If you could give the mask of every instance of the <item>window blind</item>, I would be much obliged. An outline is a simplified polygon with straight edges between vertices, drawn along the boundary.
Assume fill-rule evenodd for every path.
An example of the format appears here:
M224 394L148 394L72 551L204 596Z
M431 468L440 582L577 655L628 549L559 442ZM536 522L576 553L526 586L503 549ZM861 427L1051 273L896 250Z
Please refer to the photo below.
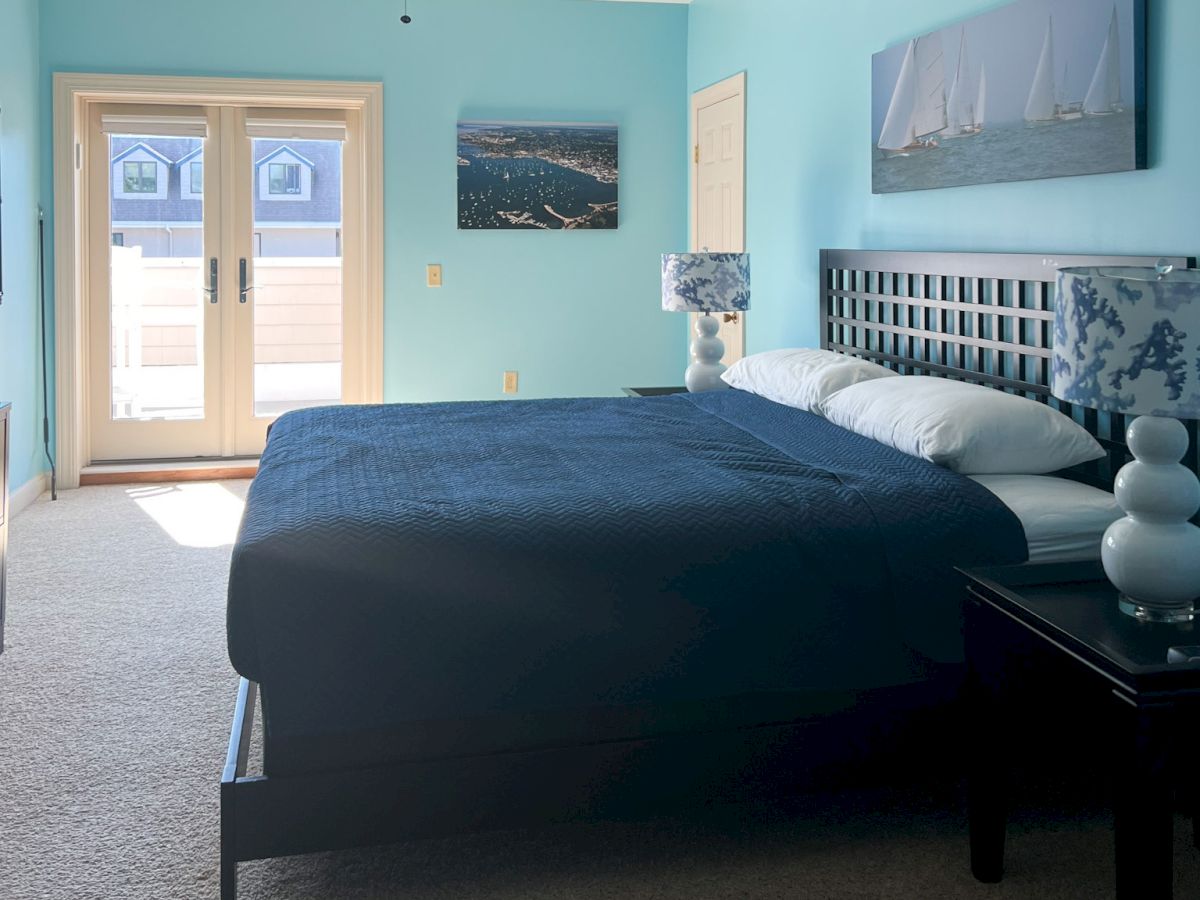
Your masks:
M283 140L314 140L345 141L347 135L346 112L339 109L323 110L260 109L247 109L246 132L249 137Z
M133 136L157 136L207 139L208 135L208 120L203 110L198 109L194 112L182 112L178 114L136 114L104 113L101 117L101 132L110 135Z

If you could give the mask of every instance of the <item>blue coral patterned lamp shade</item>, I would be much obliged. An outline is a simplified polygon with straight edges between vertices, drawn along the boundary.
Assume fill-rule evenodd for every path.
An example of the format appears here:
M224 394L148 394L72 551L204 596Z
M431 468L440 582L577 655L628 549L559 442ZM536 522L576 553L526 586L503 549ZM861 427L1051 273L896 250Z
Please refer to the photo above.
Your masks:
M1200 619L1195 603L1200 594L1200 529L1187 521L1200 509L1200 480L1180 463L1189 446L1189 434L1178 418L1200 419L1200 270L1175 270L1163 260L1157 268L1066 268L1059 270L1054 329L1052 393L1063 401L1099 410L1138 416L1128 426L1127 443L1135 459L1118 473L1114 491L1127 516L1111 525L1104 536L1101 553L1106 573L1121 593L1120 609L1143 620L1176 622Z
M690 392L707 391L728 387L720 376L726 370L721 360L725 352L724 343L716 336L720 323L710 315L715 312L744 312L750 308L750 258L748 253L704 253L664 254L662 260L662 307L664 311L704 313L695 324L696 335L691 346L692 361L685 374L685 382Z

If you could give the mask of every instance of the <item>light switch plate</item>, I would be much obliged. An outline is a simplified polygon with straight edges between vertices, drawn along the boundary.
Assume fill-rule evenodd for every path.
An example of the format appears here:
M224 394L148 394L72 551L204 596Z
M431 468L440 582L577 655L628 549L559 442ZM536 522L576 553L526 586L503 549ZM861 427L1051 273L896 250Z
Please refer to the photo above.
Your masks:
M442 266L439 264L429 264L427 267L427 287L442 287Z
M518 391L518 372L514 371L507 371L504 373L503 392L506 394L516 394Z

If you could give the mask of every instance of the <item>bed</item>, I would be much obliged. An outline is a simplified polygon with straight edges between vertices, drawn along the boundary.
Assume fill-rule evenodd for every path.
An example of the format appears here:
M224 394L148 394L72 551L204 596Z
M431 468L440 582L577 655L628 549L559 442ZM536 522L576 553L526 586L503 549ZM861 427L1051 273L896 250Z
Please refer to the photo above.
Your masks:
M242 677L222 786L222 897L233 900L238 861L390 841L414 835L594 813L633 782L636 792L702 791L754 772L752 747L780 747L777 733L833 717L864 718L871 709L901 712L952 694L960 658L957 566L1024 561L1029 551L1021 519L991 487L841 429L819 417L739 391L666 397L335 408L294 413L277 421L250 495L230 570L229 657ZM1057 265L1151 263L1145 259L821 251L823 346L898 369L972 381L1046 400L1051 289ZM1078 414L1108 453L1070 476L1104 486L1125 458L1120 419ZM250 729L260 695L264 733L263 774L246 774ZM804 744L814 754L842 751L824 737Z

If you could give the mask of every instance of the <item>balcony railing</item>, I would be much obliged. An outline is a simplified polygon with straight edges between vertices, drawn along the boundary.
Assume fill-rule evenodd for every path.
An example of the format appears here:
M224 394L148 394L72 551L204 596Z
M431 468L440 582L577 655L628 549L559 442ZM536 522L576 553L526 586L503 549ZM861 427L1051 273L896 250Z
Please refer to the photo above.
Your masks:
M120 418L153 416L194 417L203 409L202 380L203 262L199 257L182 259L143 257L139 248L113 247L112 262L111 323L114 415ZM342 261L335 257L276 257L258 259L254 265L255 291L251 294L254 323L255 399L259 414L269 414L297 406L340 400L342 341ZM222 303L237 303L235 295L220 298Z

